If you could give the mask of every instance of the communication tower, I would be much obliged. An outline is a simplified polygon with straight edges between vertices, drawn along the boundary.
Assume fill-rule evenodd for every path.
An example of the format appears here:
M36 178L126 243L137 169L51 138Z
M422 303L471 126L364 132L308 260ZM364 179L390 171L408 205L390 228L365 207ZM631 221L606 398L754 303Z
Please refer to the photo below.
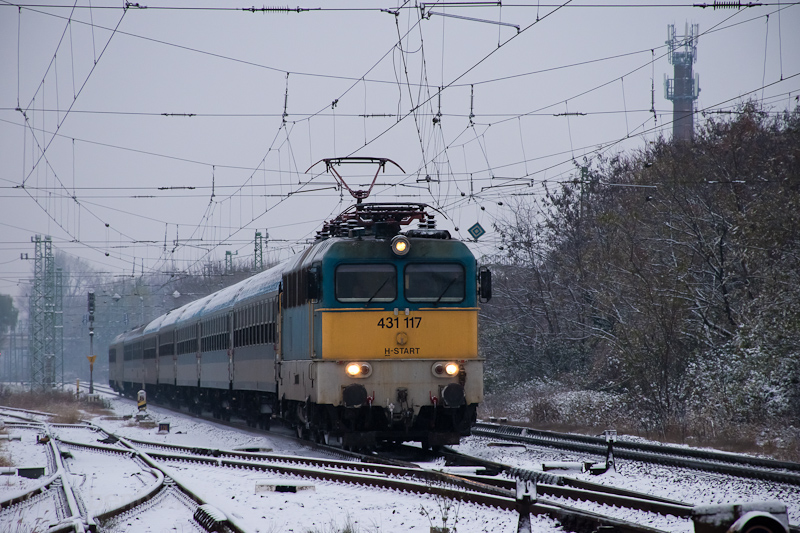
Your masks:
M693 64L697 58L697 43L699 36L699 25L686 23L684 36L677 37L674 24L668 25L668 38L667 42L669 63L674 66L674 77L664 79L665 98L673 102L673 140L692 141L693 134L694 103L698 97L700 91L698 74L693 74Z
M63 279L61 269L56 269L51 237L37 235L30 240L35 244L34 280L30 300L30 313L29 358L31 366L31 389L46 390L55 387L58 378L63 384Z

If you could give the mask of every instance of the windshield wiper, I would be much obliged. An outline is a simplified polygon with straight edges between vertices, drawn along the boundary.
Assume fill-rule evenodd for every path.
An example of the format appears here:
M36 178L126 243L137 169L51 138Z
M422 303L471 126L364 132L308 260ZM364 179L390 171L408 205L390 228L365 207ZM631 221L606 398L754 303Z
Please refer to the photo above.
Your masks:
M435 302L435 304L438 304L450 288L455 282L458 278L458 276L454 276L439 296Z
M368 300L365 305L365 307L367 307L383 288L393 276L389 275L378 288L375 292Z

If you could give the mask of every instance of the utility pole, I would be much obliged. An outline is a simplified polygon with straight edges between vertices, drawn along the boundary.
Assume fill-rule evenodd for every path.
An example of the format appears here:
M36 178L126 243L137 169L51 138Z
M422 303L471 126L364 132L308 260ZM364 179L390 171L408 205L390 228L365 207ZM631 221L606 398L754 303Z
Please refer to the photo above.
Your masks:
M700 91L698 74L693 74L693 65L697 57L697 43L699 36L699 24L689 25L687 22L683 36L677 38L674 24L668 25L668 38L667 42L669 62L674 66L674 77L670 79L665 76L664 84L665 92L665 98L673 102L673 140L692 141L693 137L693 127L694 103L697 99Z
M90 375L89 394L94 394L93 385L93 367L96 357L93 352L94 321L95 303L95 294L93 289L89 289L88 294L89 331L90 347L90 354L87 358L90 364Z

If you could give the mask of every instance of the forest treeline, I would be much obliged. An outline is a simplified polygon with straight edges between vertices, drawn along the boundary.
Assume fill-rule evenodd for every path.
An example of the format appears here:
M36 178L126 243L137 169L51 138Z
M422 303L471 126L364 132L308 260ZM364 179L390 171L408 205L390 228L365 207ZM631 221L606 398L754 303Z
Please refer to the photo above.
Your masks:
M525 410L534 421L629 425L649 433L722 438L779 428L798 439L800 412L800 112L766 113L750 102L729 116L708 118L690 143L660 139L637 151L577 164L573 181L548 185L542 198L517 200L509 217L495 224L505 246L494 268L494 299L482 308L481 348L487 359L487 391L500 395L506 390L527 401ZM564 402L565 391L583 391Z

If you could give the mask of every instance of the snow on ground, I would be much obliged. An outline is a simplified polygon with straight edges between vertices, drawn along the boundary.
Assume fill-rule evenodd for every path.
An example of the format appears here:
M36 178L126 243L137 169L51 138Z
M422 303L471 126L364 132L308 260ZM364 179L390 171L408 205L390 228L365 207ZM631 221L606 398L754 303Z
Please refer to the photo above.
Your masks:
M14 428L6 427L7 435L14 437L20 437L20 440L0 441L0 454L6 456L10 463L16 467L45 467L45 476L52 476L48 462L48 449L46 445L37 443L38 430L30 428ZM0 501L25 493L39 486L44 478L36 479L31 479L17 475L2 475L0 479Z
M47 531L49 525L56 523L60 518L56 510L61 503L61 499L56 489L51 489L28 500L20 505L5 509L0 514L0 530L9 533L33 533Z
M66 441L97 445L99 440L106 437L101 432L93 430L90 426L74 425L76 426L51 426L50 431L51 435L57 439Z
M41 432L34 429L24 428L7 428L7 434L12 437L20 437L20 440L2 441L0 452L7 457L12 464L18 467L48 467L47 445L37 444L37 436ZM46 474L51 474L51 472L46 471Z
M457 523L458 530L468 532L515 532L517 528L517 513L466 505L432 496L423 496L354 485L348 485L287 475L171 462L168 467L171 477L197 490L199 495L230 516L247 530L260 533L340 530L349 524L359 531L372 532L419 531L427 533L432 525L442 526L443 513L449 513L447 524L451 527ZM298 484L302 487L295 493L267 491L256 491L257 482L283 484ZM546 521L541 524L551 532L554 526Z
M517 513L466 505L439 498L253 471L223 468L170 461L165 468L171 475L251 532L337 533L348 529L360 533L417 531L427 533L431 526L442 526L443 514L448 513L446 524L464 533L517 531ZM790 523L800 523L800 488L642 463L618 461L618 471L596 476L574 472L567 474L588 481L644 492L690 503L724 503L777 499L789 505ZM114 397L110 402L116 416L95 418L92 422L119 436L151 442L222 449L256 448L284 455L318 455L307 447L282 436L281 432L253 433L149 405L147 420L136 422L137 407L131 401ZM124 457L70 448L73 458L66 460L72 483L87 506L94 511L112 507L140 494L155 481L142 465ZM192 506L185 496L171 489L139 511L126 513L105 526L107 531L198 531L192 517ZM459 451L532 470L541 470L541 462L599 460L603 458L528 446L489 446L490 440L478 437L463 438ZM680 533L692 531L691 522L673 517L657 517L639 512L615 510L598 505L562 500L566 504ZM24 442L5 443L5 450L17 464L46 463L45 447L35 445L35 431L10 429L22 433ZM61 439L95 443L103 435L83 428L58 426L53 430ZM293 493L256 491L256 483L269 480L313 485L313 489ZM35 480L15 481L0 477L0 499L36 484ZM561 530L552 519L533 517L533 532L551 532ZM170 433L159 434L157 423L170 423ZM45 508L48 495L29 505ZM13 525L14 517L0 515L6 525ZM52 511L41 510L36 514L43 516Z
M157 533L177 531L183 533L195 532L200 533L207 533L193 518L194 502L175 488L161 493L141 507L118 516L106 523L102 530L106 533L127 533L131 532L144 533Z
M139 423L135 418L139 412L134 402L114 396L111 400L111 406L117 415L113 417L100 417L90 421L108 432L123 437L153 442L186 446L225 449L250 448L271 449L277 453L290 452L297 446L290 446L284 441L275 442L270 436L257 435L242 429L233 428L205 420L200 420L188 414L183 414L150 405L147 409L147 419ZM158 423L170 423L169 433L159 434Z
M61 451L68 450L73 457L64 460L65 465L70 472L70 482L74 490L80 492L83 503L92 514L97 514L117 507L131 501L155 485L157 478L148 471L143 469L144 465L126 456L95 451L69 446L61 446Z
M338 532L351 525L353 531L372 533L403 531L418 531L427 533L432 525L441 526L443 513L449 509L448 526L457 523L459 532L516 532L518 513L454 503L440 498L320 481L242 470L174 462L167 467L170 476L186 485L207 501L227 514L248 531L266 533L289 532ZM170 433L158 434L158 428L137 424L134 419L109 419L92 421L104 429L117 435L152 442L224 449L247 448L267 449L277 454L313 455L309 448L283 437L278 433L262 436L148 405L151 422L170 422ZM285 483L300 482L313 485L313 490L301 490L295 493L269 492L255 492L256 482L269 479ZM124 399L113 399L112 406L119 415L135 415L136 406ZM551 532L559 529L549 518L534 519L535 531ZM158 520L165 514L152 508L146 515ZM136 530L150 522L140 515ZM169 518L168 524L178 523Z

